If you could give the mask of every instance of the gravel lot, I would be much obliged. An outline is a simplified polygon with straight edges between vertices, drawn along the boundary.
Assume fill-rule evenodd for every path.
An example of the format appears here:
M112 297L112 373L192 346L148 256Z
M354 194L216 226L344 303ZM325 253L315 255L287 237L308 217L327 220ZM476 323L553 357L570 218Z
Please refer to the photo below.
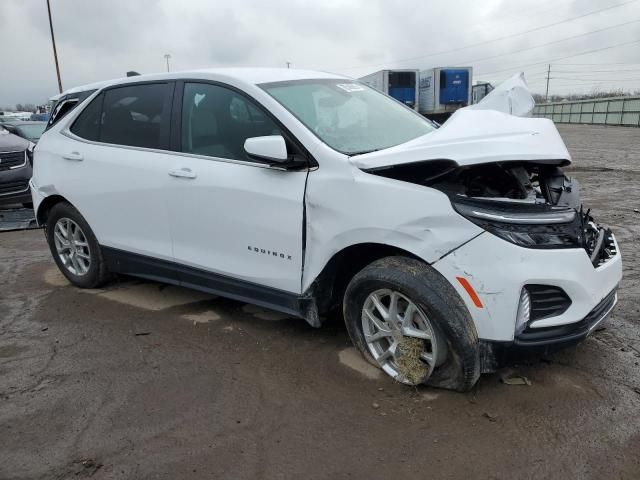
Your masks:
M577 347L519 364L482 377L476 388L468 394L401 386L364 364L352 348L342 325L336 319L317 331L301 321L243 304L161 284L124 279L98 291L83 291L69 286L55 267L40 230L0 233L0 478L188 479L369 478L640 478L640 276L639 272L640 202L640 129L570 125L559 127L575 159L570 173L581 181L583 198L600 221L614 227L626 265L618 307L602 329ZM526 375L531 386L504 385L499 378L512 374Z

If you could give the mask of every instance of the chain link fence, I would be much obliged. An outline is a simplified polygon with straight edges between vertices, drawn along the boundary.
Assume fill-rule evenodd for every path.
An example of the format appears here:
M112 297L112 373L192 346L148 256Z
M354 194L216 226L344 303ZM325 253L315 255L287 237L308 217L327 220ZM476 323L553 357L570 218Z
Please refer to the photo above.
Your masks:
M535 105L533 116L548 118L558 123L594 124L605 125L632 126L640 127L640 95L631 97L619 97L550 103Z

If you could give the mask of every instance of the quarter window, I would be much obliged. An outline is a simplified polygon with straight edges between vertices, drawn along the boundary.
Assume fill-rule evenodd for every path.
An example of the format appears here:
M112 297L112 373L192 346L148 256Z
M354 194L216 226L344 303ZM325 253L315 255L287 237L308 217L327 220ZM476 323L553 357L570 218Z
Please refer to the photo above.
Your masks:
M89 140L95 141L99 140L100 128L100 123L102 108L103 94L100 94L87 105L74 122L71 128L71 132L80 137Z
M182 151L185 152L222 158L251 161L244 150L244 143L247 138L282 134L276 123L250 100L228 88L204 83L185 83L182 112Z

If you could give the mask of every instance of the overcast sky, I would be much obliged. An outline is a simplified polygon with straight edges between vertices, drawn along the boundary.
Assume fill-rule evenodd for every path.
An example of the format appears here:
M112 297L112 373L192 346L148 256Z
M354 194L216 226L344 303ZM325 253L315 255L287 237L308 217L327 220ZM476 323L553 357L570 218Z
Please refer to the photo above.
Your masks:
M128 69L148 73L166 70L164 54L171 53L171 70L226 66L287 66L332 71L357 77L384 68L427 68L439 66L473 66L475 80L499 81L518 71L524 71L532 90L543 93L547 63L552 63L551 93L579 92L610 88L640 89L640 0L446 0L314 0L50 0L64 88L123 76ZM45 0L0 0L0 105L42 102L57 92L57 87ZM579 56L574 55L619 44L627 44ZM538 29L524 35L514 35L531 29Z

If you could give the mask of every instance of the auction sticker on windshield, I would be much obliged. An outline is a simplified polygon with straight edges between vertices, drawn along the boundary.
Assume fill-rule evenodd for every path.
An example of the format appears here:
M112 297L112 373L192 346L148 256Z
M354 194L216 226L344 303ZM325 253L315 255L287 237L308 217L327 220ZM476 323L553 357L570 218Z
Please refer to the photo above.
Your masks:
M366 89L361 85L354 83L347 83L345 84L336 84L336 87L340 88L345 91L348 92L362 91Z

